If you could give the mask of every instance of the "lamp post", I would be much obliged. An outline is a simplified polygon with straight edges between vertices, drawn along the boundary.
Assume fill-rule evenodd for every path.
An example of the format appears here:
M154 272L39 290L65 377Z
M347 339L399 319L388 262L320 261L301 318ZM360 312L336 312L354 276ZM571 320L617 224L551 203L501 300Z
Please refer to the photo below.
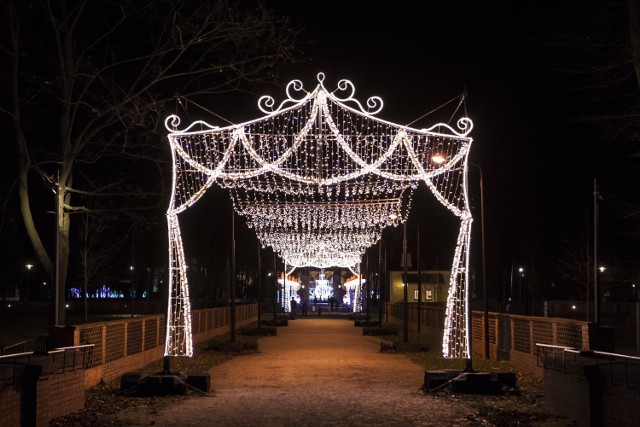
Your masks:
M25 264L25 266L27 270L27 274L25 292L25 300L29 300L31 281L30 275L31 277L31 271L34 266L33 264L29 263Z
M422 291L421 284L421 276L420 253L420 228L418 225L417 238L416 250L416 254L417 286L418 293L417 310L417 333L420 334L421 332L421 295Z
M277 305L278 293L277 266L277 262L275 250L274 249L273 256L273 272L274 284L273 307L273 318L274 326L276 325L277 315Z
M594 228L593 247L594 289L594 324L599 325L599 294L598 265L598 220L599 222L598 213L598 201L599 195L597 189L597 183L596 178L594 178L593 185L593 206Z
M635 321L636 331L636 352L640 354L640 291L634 282L632 285L632 299L635 299L635 309L636 317Z
M404 220L403 227L403 263L404 267L403 288L403 342L408 342L408 277L407 254L407 219Z
M151 268L147 266L146 271L147 275L146 279L147 291L147 302L150 301L151 297L151 285L150 287L151 279ZM149 305L147 305L148 309L150 309Z
M258 246L257 269L258 269L257 278L257 288L258 310L258 328L257 326L258 333L260 336L261 328L261 315L262 317L261 308L262 299L261 290L262 277L261 264L261 246L259 242Z
M481 236L482 275L483 296L484 302L484 345L485 359L490 360L489 337L488 305L488 296L486 276L485 236L484 205L484 195L483 172L480 166L474 163L469 163L473 166L478 169L479 173L480 202Z
M383 258L382 247L382 238L379 243L378 260L378 300L378 319L381 326L383 319L383 306L385 302L384 297L384 288L386 285L386 248L385 251L385 258Z
M231 271L232 275L231 286L231 296L230 319L230 342L236 342L236 273L236 259L235 232L235 214L232 206L232 236L231 259Z
M130 271L130 285L131 305L131 317L135 317L134 312L134 294L135 290L134 283L134 266L131 265L129 269Z
M518 270L518 298L519 304L522 300L522 279L524 276L524 271L525 271L523 267L519 267Z
M365 283L366 293L367 291L365 302L366 300L366 324L369 325L370 319L370 308L369 310L370 302L370 287L369 266L369 262L368 247L365 251L365 260L366 264L365 269L365 279L366 277Z

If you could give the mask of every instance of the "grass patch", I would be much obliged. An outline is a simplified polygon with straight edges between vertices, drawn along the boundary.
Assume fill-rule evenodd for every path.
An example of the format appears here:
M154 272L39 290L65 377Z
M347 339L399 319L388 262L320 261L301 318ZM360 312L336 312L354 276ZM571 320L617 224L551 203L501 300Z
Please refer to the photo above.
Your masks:
M576 426L573 422L563 417L554 416L543 409L543 382L535 376L517 371L506 361L488 361L481 357L473 357L472 362L474 370L480 372L515 372L517 379L517 390L501 395L493 395L453 394L447 388L435 393L439 398L450 399L467 407L469 425L509 427L513 426L562 427ZM445 359L442 355L442 337L440 333L427 330L419 334L413 331L408 331L408 341L422 344L431 351L423 352L409 352L405 353L413 362L420 365L426 370L464 370L466 361L462 359ZM404 340L402 328L398 328L398 333L384 338L396 343Z
M222 352L210 350L217 343L223 343L228 342L232 339L230 333L226 333L215 337L207 341L202 342L194 346L194 353L193 357L172 357L170 370L173 372L181 372L188 375L191 374L205 372L222 363L232 358L243 354L243 352L236 353ZM235 335L237 341L249 344L249 347L257 347L259 336L251 335L245 335L240 333ZM163 360L159 360L145 367L142 371L143 374L150 374L162 371L163 367ZM257 327L257 323L246 326L249 328L252 326Z
M194 347L194 353L193 357L171 357L170 362L170 368L171 372L180 372L188 375L197 373L206 372L216 366L221 364L235 356L229 353L212 351L206 348L206 343ZM163 360L159 360L144 367L141 371L142 375L147 375L163 371Z

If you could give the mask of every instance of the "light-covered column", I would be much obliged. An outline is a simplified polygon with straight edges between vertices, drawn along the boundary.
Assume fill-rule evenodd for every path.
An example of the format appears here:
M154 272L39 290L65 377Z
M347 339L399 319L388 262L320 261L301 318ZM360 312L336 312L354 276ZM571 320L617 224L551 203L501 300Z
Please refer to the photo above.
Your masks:
M469 310L468 294L469 258L469 249L472 219L471 214L465 214L462 219L453 261L446 307L446 313L443 340L443 357L462 358L468 358L470 333L467 322Z
M168 303L167 312L167 329L164 356L186 356L191 357L193 353L191 325L191 313L185 260L182 241L178 219L176 214L171 212L167 214L169 245Z

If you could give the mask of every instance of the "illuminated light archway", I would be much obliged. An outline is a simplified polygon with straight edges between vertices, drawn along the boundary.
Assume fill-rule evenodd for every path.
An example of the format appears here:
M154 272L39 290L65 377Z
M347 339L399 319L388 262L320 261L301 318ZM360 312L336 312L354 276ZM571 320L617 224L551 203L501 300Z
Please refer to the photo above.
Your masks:
M355 87L349 80L340 80L334 92L324 87L324 74L319 73L317 87L308 93L299 80L292 80L286 87L287 98L277 108L273 98L264 95L258 103L265 116L242 124L220 127L197 121L179 131L180 119L173 114L165 120L173 159L173 191L167 215L169 235L169 302L165 356L192 356L190 309L184 254L178 215L196 203L212 185L229 190L237 213L244 216L263 246L271 246L290 267L344 267L354 271L366 249L378 242L385 227L396 226L408 219L413 191L423 181L437 199L461 220L461 225L455 250L447 304L443 350L445 357L467 357L469 338L466 322L467 315L468 252L472 219L469 208L466 185L468 155L472 140L469 136L473 124L469 118L461 118L457 123L457 130L446 124L437 124L427 129L416 129L375 118L384 105L379 97L370 97L366 103L367 109L354 97Z
M286 280L283 273L280 279L277 280L278 285L282 287L282 296L281 296L283 307L289 314L292 310L290 300L296 296L297 292L301 287L301 283L293 277L287 276Z

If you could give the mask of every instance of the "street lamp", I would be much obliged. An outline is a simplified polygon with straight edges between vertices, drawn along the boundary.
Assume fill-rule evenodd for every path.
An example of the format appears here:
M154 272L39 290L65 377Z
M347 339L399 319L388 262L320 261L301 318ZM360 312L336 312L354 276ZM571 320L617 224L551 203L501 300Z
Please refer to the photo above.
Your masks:
M488 306L488 296L486 276L485 236L484 205L484 195L483 172L480 166L474 163L470 163L470 165L476 167L479 173L480 203L481 229L481 245L482 267L482 276L484 307L484 345L485 359L490 360L489 335Z
M447 159L443 156L439 154L436 154L431 157L432 162L439 165L440 164L444 163L446 160Z
M599 216L598 201L600 197L598 190L596 178L594 176L593 185L593 260L594 260L593 264L594 272L593 276L594 286L594 324L599 326L599 316L600 312L599 305L599 292L598 267L598 234Z
M403 342L408 342L408 276L407 243L407 219L404 220L403 227L403 249L402 253L404 270L403 285Z
M151 281L151 268L149 267L146 268L147 277L146 278L147 294L146 298L148 302L151 298L151 285L150 287ZM150 308L147 305L148 309Z
M135 317L134 312L134 290L135 292L134 283L134 266L130 266L129 268L130 272L130 284L131 304L131 317Z
M26 263L25 266L27 270L26 288L25 291L25 299L26 301L29 297L31 284L30 283L30 277L31 271L34 266L34 265L30 263Z
M519 267L518 270L519 274L518 279L518 300L520 304L522 300L522 280L524 276L524 273L525 271L523 267Z
M262 303L262 296L261 292L262 282L262 277L261 254L261 246L262 245L258 244L257 263L257 283L258 315L258 327L257 325L258 334L261 335L261 331L262 313L261 309Z

